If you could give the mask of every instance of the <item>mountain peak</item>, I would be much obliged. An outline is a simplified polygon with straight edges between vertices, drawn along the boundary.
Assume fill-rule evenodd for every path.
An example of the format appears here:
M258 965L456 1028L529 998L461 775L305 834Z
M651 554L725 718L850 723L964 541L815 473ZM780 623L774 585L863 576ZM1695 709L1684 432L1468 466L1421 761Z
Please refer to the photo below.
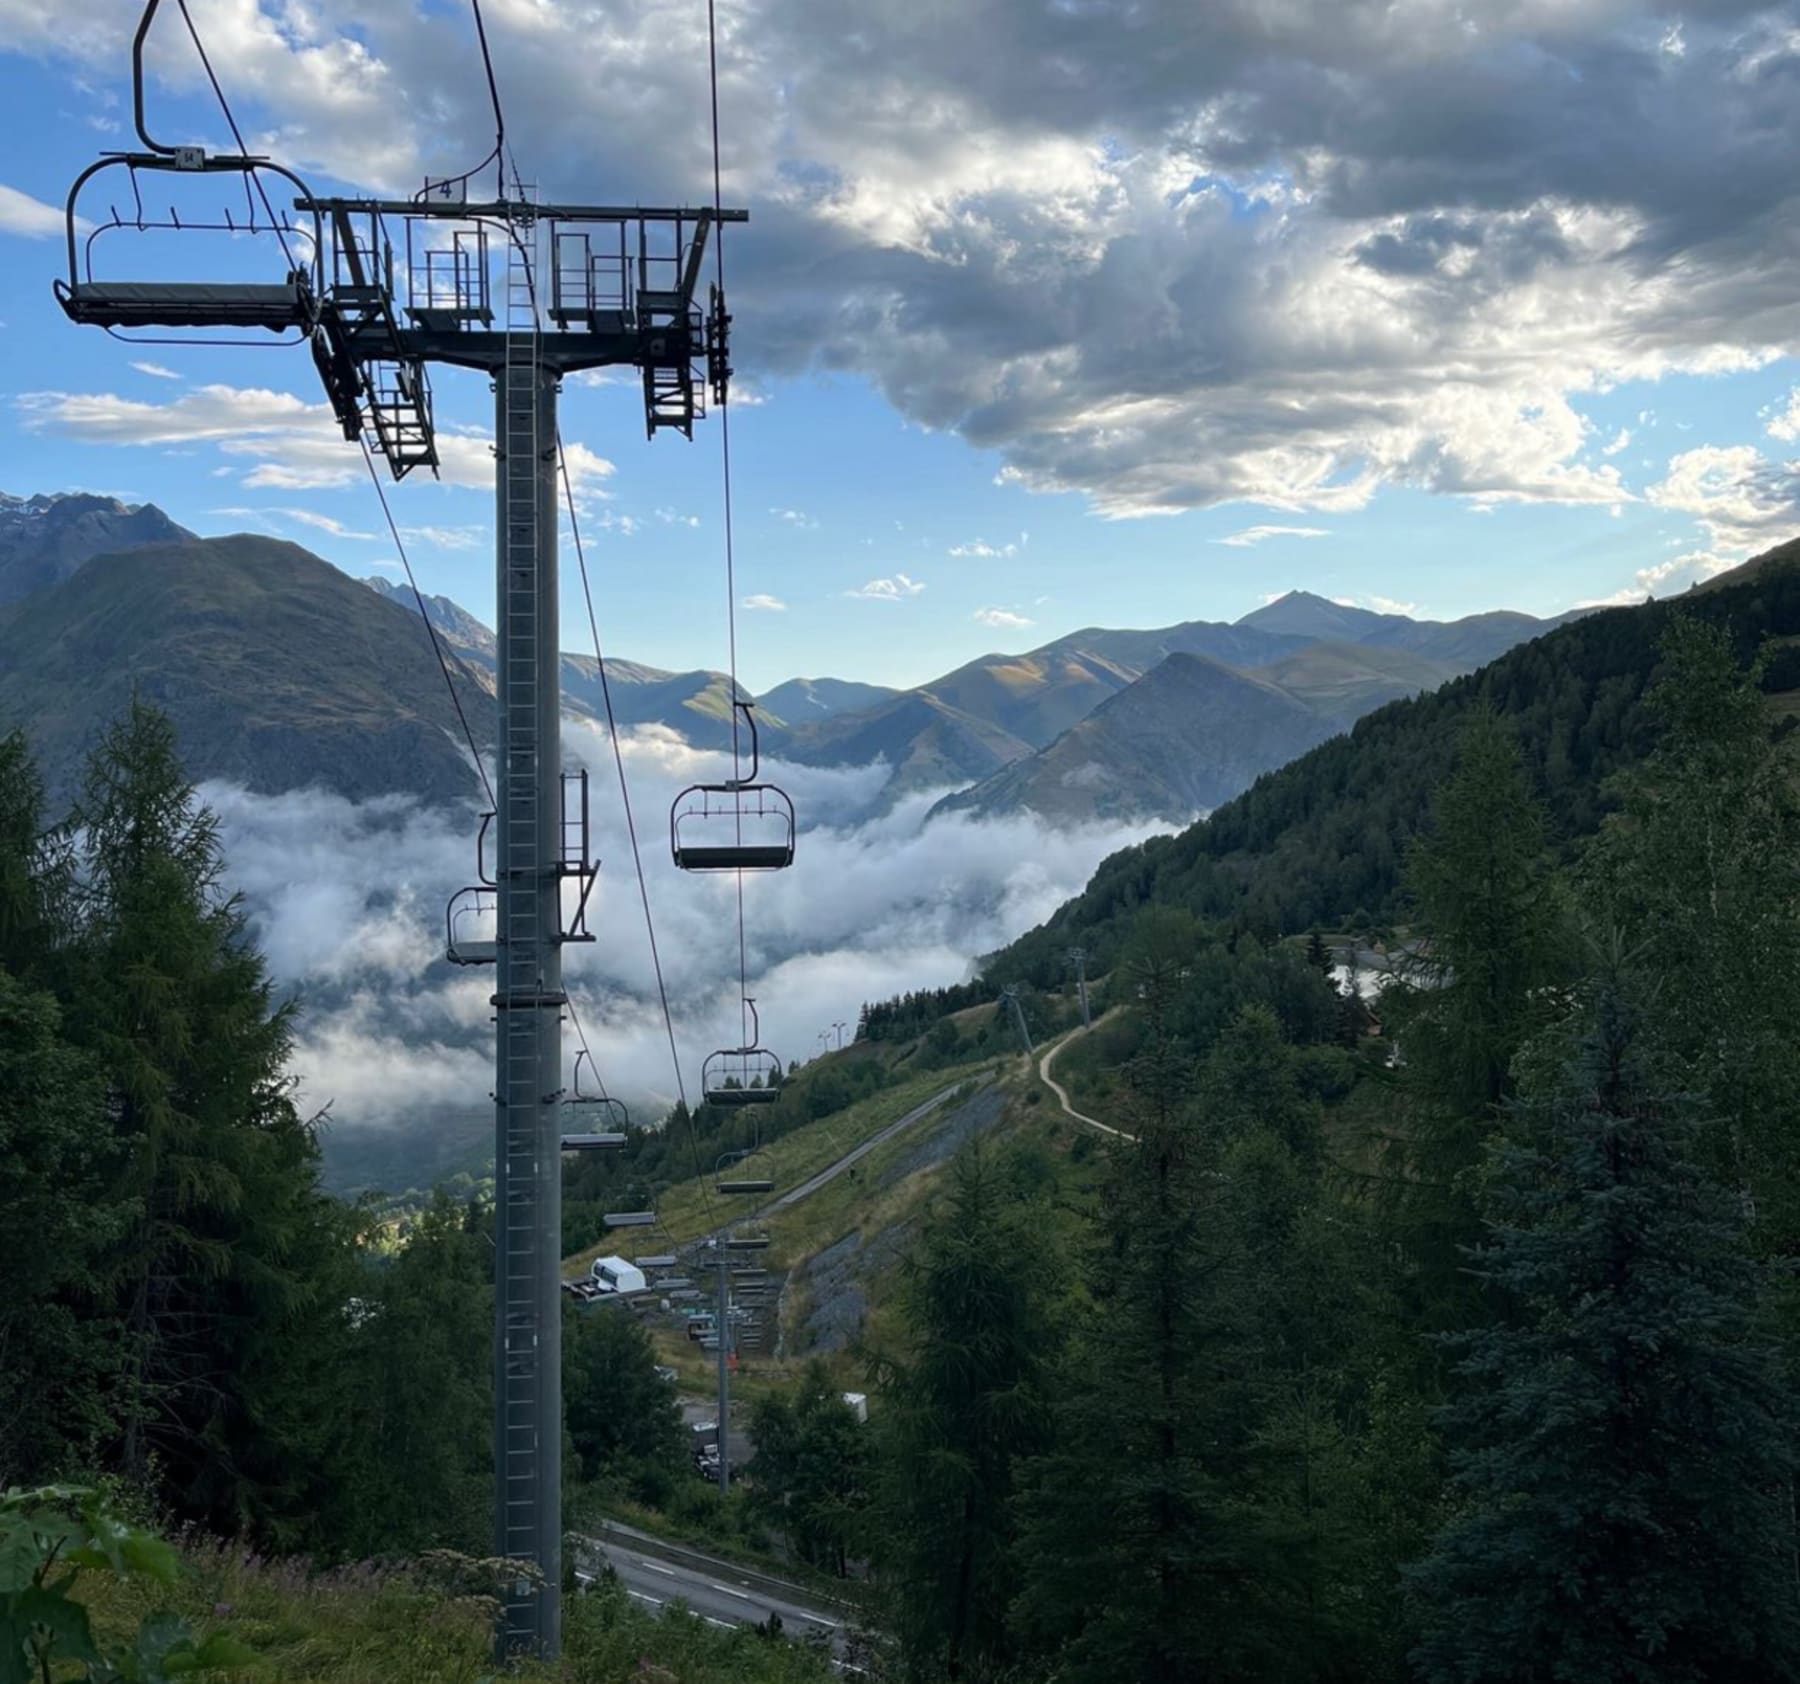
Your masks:
M61 583L95 557L151 544L188 541L194 537L153 504L128 504L114 498L86 492L20 495L0 493L0 603L18 600L46 586Z

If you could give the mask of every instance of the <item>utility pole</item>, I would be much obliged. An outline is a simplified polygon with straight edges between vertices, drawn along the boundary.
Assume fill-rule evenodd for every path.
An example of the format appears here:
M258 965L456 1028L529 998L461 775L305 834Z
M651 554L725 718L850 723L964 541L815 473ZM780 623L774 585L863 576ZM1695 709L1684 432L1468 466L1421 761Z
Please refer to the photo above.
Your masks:
M1029 1034L1021 1003L1017 986L1013 984L1002 991L1001 999L1010 1009L1028 1060L1034 1053L1034 1047Z
M1085 967L1087 955L1084 948L1077 946L1068 950L1067 958L1077 969L1079 999L1084 1030L1091 1028L1091 1021Z
M721 1495L728 1494L730 1487L730 1340L728 1251L720 1242L717 1246L718 1270L716 1324L717 1336L717 1367L719 1471L718 1482Z

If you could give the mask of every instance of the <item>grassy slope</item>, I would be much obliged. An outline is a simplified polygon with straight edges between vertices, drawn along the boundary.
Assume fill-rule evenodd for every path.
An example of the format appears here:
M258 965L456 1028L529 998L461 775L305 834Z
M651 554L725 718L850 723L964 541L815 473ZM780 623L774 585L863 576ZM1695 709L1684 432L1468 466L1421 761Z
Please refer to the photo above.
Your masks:
M172 1590L97 1582L90 1586L95 1624L104 1635L123 1636L144 1612L170 1608L209 1628L222 1625L264 1657L262 1667L247 1676L268 1684L471 1684L493 1677L490 1603L449 1587L450 1572L438 1586L406 1573L378 1573L366 1566L312 1577L300 1563L247 1560L233 1549L205 1546L186 1553L183 1578ZM602 1587L566 1602L565 1659L559 1667L522 1666L508 1677L572 1684L819 1684L836 1676L825 1658L792 1644L767 1642L745 1627L728 1632L684 1613L651 1618L618 1590Z
M943 1088L979 1073L981 1065L918 1074L836 1113L798 1128L731 1173L770 1178L777 1184L774 1197L811 1177ZM677 1184L664 1193L659 1205L661 1232L627 1229L566 1259L565 1275L585 1271L594 1257L611 1252L628 1257L663 1250L667 1239L686 1244L725 1223L749 1217L763 1200L723 1199L711 1192L713 1178L709 1166L707 1175ZM798 1261L807 1254L797 1236L804 1234L812 1205L836 1189L836 1184L783 1213L767 1228L776 1241L769 1254L770 1266ZM867 1166L914 1137L910 1129L862 1162ZM932 1126L930 1117L917 1125L922 1131Z

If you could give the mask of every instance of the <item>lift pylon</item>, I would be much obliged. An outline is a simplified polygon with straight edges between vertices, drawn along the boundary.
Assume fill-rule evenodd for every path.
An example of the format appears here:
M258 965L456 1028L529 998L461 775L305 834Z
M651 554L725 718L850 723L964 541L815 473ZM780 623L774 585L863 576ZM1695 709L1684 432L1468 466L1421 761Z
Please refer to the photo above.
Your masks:
M590 368L636 368L642 377L647 432L691 429L728 392L730 315L716 289L703 309L698 296L703 257L722 224L748 220L741 208L543 203L523 189L468 203L466 177L410 200L318 196L271 159L163 144L147 131L142 47L161 0L146 0L133 49L134 108L142 152L106 155L77 179L68 204L68 272L55 291L71 320L117 333L134 326L276 334L307 343L343 435L382 459L395 479L440 463L429 371L433 364L473 370L494 382L496 471L497 726L493 864L450 907L446 957L495 968L495 1554L529 1566L505 1589L500 1650L554 1660L561 1649L560 1239L562 946L591 938L584 920L591 880L582 789L580 860L570 859L570 818L561 774L557 554L558 393L564 376ZM139 186L144 179L220 177L244 188L247 222L225 217L223 232L273 234L288 249L284 272L267 281L99 279L78 246L78 195L100 170L124 171L133 186L133 216L115 216L104 232L186 231L179 218L148 215ZM563 884L581 878L574 918L563 920Z

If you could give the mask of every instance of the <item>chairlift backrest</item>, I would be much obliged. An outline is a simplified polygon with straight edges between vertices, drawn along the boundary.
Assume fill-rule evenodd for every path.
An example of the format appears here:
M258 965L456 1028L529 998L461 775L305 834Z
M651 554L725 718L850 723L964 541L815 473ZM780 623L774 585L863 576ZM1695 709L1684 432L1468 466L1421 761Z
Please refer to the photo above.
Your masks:
M773 1103L780 1099L785 1072L779 1056L760 1044L760 1021L754 998L746 998L743 1003L747 1014L749 1031L745 1045L715 1051L703 1061L701 1085L703 1099L709 1105L734 1108Z
M631 1122L629 1111L623 1102L607 1094L601 1083L590 1051L584 1047L577 1051L574 1062L572 1086L564 1101L565 1105L596 1109L599 1118L612 1125L614 1130L629 1130ZM588 1072L587 1080L582 1079L584 1065ZM618 1137L622 1142L625 1137L621 1132Z
M493 930L497 903L495 890L478 883L458 890L446 905L445 955L450 963L462 965L492 964L497 962L499 944L497 934ZM484 935L473 933L485 927L491 933Z
M671 808L671 845L673 861L679 869L702 872L782 869L792 864L795 852L796 816L792 799L775 784L759 781L760 749L752 701L738 700L733 703L750 727L750 771L719 782L692 785L677 797Z
M144 45L161 0L147 0L134 39L132 52L134 121L144 151L107 154L80 172L68 194L65 211L68 274L54 283L55 294L70 319L136 342L168 343L168 335L147 336L126 329L165 328L190 334L205 330L263 330L284 336L279 343L298 344L317 327L322 286L322 222L316 211L297 225L287 210L275 211L277 199L312 198L302 179L269 159L244 153L208 155L202 147L165 144L149 134L145 106ZM273 235L283 247L284 269L279 279L255 284L97 277L93 271L96 242L120 231ZM241 223L228 207L215 220L183 219L177 210L146 209L143 176L236 176L243 188L247 213ZM103 172L124 170L131 192L130 215L109 204L107 217L84 219L79 208L85 188ZM184 342L243 344L243 340L188 339ZM289 238L310 248L297 256Z

